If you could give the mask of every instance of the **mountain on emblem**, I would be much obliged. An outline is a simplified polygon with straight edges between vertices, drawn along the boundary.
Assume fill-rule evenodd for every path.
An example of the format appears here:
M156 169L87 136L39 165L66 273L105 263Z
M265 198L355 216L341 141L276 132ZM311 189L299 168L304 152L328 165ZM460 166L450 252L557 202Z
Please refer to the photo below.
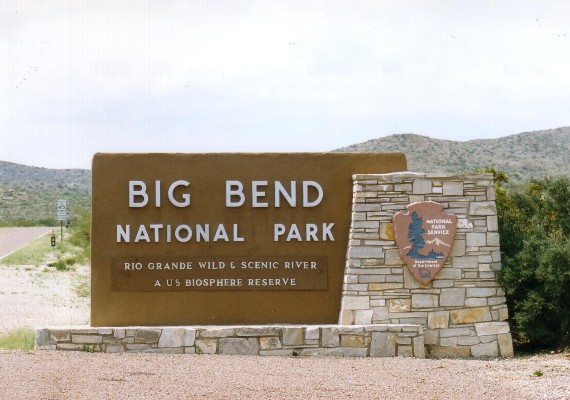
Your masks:
M429 244L434 244L439 246L443 245L444 246L450 247L450 245L443 242L440 238L436 237L436 238L430 241L431 240L427 240L426 243Z
M450 254L457 227L457 216L443 213L443 205L432 201L412 203L407 206L407 213L397 213L394 217L394 225L395 237L401 256L416 279L423 284L431 282L442 267Z

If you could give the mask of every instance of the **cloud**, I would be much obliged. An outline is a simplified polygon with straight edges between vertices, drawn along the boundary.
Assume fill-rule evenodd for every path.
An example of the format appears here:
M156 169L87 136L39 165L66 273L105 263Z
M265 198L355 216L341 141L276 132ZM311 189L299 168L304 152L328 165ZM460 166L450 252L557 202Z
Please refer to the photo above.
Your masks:
M474 2L368 1L344 2L290 1L286 2L126 1L84 1L8 2L0 4L0 51L8 56L0 59L0 129L5 146L0 146L0 159L52 166L87 166L94 151L293 151L324 151L392 133L411 132L458 140L496 136L567 125L570 57L565 17L570 11L566 2Z

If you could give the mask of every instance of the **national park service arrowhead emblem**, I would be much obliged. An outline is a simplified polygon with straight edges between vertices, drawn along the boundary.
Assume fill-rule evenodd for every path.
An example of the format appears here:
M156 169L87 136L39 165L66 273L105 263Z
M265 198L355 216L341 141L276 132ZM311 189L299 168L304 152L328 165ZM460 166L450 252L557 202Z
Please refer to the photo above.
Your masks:
M406 213L396 213L393 220L394 224L395 238L401 256L409 268L416 280L425 285L432 281L450 255L456 233L457 216L443 213L443 204L431 201L419 202L408 205Z

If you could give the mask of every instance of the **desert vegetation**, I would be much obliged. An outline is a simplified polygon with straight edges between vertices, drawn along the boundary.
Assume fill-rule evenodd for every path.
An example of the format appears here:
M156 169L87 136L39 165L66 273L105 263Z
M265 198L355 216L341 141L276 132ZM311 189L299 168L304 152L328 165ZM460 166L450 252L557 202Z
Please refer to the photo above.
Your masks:
M34 330L28 327L23 327L21 328L17 328L4 333L0 333L0 349L9 350L30 350L34 348L35 334Z
M62 242L60 228L55 228L54 230L56 237L56 246L51 248L51 235L45 235L39 238L25 247L7 256L2 259L2 264L7 265L47 266L56 268L59 271L65 271L77 265L90 265L90 211L86 210L80 210L76 212L78 216L74 224L68 228L64 228L63 237Z
M570 344L570 253L570 178L566 176L551 178L533 179L514 189L507 190L504 185L508 180L505 174L495 173L496 190L502 257L501 282L506 291L513 336L518 347L566 349Z
M470 172L476 168L483 168L487 166L493 166L497 169L505 172L510 177L511 185L522 183L528 179L549 176L570 175L570 126L551 130L528 132L492 139L474 140L462 142L436 139L415 134L396 134L352 145L334 151L363 152L403 152L406 156L409 170L421 172L436 172L453 173Z
M28 245L5 257L0 261L4 283L0 288L1 301L6 308L0 326L0 349L5 350L17 349L28 350L33 348L35 333L33 327L47 323L79 321L84 324L88 317L88 306L90 294L90 211L85 209L76 211L77 215L76 223L68 229L64 229L62 243L59 228L55 230L56 238L56 247L51 247L51 234L43 235Z
M90 181L90 170L58 170L25 166L0 161L0 226L56 226L60 224L56 219L56 207L58 199L66 199L68 207L68 218L72 220L76 218L74 210L89 208L91 204Z

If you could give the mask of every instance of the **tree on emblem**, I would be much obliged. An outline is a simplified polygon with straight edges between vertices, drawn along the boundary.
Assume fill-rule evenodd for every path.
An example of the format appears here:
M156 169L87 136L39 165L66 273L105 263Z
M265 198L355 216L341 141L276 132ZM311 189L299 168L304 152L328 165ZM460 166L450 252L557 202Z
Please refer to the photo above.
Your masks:
M411 215L412 221L409 226L408 239L411 245L411 250L406 254L410 257L414 258L418 258L422 256L419 252L422 250L426 243L422 235L426 232L422 227L423 222L422 218L418 216L417 212L414 211Z
M401 257L416 280L425 285L432 281L445 262L450 253L451 245L445 242L453 243L457 227L457 215L443 213L443 205L432 201L425 201L411 204L406 207L407 212L399 212L393 215L395 238Z

